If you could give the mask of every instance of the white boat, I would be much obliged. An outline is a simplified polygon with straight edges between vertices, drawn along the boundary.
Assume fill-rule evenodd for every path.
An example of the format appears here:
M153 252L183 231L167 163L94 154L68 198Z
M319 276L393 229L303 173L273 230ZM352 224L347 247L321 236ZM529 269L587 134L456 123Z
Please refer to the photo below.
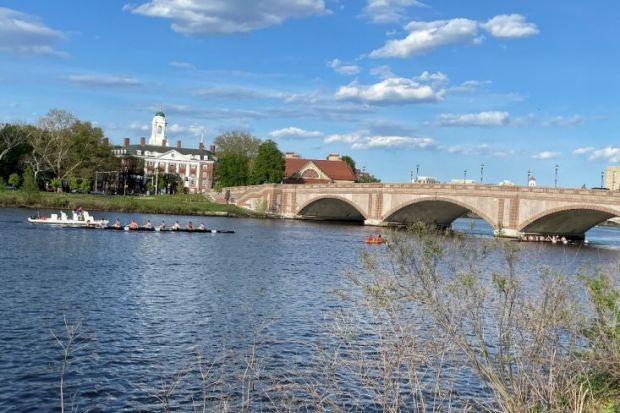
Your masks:
M73 211L71 218L61 210L60 215L56 214L52 214L48 217L44 216L29 217L28 222L32 223L65 226L84 227L88 226L99 227L104 227L108 225L109 220L98 220L93 217L86 211Z

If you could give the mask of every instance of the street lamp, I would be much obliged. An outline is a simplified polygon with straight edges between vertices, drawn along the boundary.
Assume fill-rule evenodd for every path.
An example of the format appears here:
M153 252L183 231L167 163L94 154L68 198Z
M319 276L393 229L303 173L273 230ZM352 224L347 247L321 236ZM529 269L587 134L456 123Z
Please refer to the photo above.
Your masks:
M529 185L529 183L531 175L531 170L528 169L527 174L527 180L526 185L530 186Z
M419 175L419 169L420 165L418 164L416 164L416 181L418 181Z
M484 163L481 163L480 168L481 168L480 171L480 184L484 183L483 182L483 178L484 166L485 166Z
M604 188L604 171L601 171L601 183L600 187L603 188Z
M464 170L464 179L463 184L466 184L467 170Z
M414 181L413 170L411 170L410 173L410 183L413 183Z
M558 173L559 166L557 163L555 166L555 176L554 187L556 187L557 189Z

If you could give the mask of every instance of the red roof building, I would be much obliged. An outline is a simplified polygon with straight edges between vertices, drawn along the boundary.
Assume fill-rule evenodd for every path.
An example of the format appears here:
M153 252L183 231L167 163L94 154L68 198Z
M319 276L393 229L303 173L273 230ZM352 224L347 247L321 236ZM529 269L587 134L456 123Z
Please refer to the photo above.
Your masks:
M297 184L341 183L351 183L356 181L356 176L349 164L341 160L337 154L330 154L327 160L302 159L296 154L290 152L285 154L285 176L284 183Z

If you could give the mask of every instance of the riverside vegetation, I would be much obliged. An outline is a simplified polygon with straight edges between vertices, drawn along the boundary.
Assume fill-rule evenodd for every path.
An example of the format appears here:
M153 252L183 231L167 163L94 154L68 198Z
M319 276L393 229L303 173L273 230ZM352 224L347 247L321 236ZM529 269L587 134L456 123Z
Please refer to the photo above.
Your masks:
M256 330L254 343L244 353L236 354L223 350L222 356L207 360L200 354L188 355L187 367L163 375L159 385L138 385L161 411L267 411L288 412L297 411L342 412L357 411L406 412L615 413L620 411L620 268L587 267L568 271L535 265L535 258L520 250L517 243L500 240L483 240L451 236L420 224L407 231L390 232L387 245L361 254L362 269L346 273L347 286L336 292L342 300L340 310L333 312L317 342L306 344L314 348L310 360L287 362L287 372L269 369L270 359L262 357L261 329ZM60 366L61 398L72 362L86 362L70 352L74 343L86 342L74 324L65 323L65 335L54 336L61 349ZM362 345L360 338L370 339L374 345Z

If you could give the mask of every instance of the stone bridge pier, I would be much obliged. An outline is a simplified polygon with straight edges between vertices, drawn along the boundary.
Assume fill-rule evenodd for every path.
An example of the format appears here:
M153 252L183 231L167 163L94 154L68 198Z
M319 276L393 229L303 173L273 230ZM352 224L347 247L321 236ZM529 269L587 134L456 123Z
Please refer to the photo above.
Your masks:
M269 212L284 218L299 219L353 221L376 226L390 226L405 225L420 221L441 226L449 227L454 220L468 213L473 213L488 223L498 237L518 237L523 234L559 235L581 240L588 229L613 217L620 216L620 191L613 191L581 189L457 184L415 184L329 184L307 185L272 184L227 188L234 204L249 209Z

